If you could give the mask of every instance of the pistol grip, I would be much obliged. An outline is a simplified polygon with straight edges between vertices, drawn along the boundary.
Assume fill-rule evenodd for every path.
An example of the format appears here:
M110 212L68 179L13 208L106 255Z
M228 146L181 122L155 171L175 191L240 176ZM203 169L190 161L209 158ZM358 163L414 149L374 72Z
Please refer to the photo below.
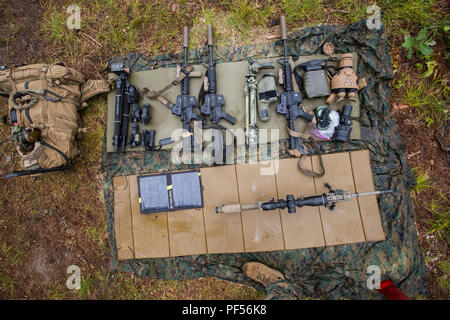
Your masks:
M210 111L210 105L206 103L202 105L201 104L200 110L202 114L210 115L211 111L210 113L211 109Z
M299 111L299 116L306 120L307 122L311 122L313 120L314 116L308 113L301 109Z
M234 125L236 120L235 119L234 117L226 113L224 113L223 116L224 119L233 125Z

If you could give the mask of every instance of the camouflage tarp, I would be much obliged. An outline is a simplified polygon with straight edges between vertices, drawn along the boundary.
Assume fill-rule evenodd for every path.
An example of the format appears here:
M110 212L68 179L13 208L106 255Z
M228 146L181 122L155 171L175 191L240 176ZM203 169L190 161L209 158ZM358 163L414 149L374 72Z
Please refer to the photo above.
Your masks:
M335 45L336 53L357 52L359 56L358 75L366 78L368 86L360 92L361 110L362 139L348 143L321 142L320 147L324 153L362 149L369 149L375 189L393 189L394 197L382 197L379 203L381 218L386 240L379 242L369 242L318 248L257 253L196 255L171 258L145 259L117 261L114 235L112 179L114 175L130 175L162 170L179 170L194 166L176 166L171 163L169 152L132 152L125 154L103 153L104 190L108 219L109 236L113 252L112 263L116 270L133 272L140 276L167 279L190 279L200 277L214 277L258 287L259 285L244 276L241 269L243 264L250 261L258 261L283 272L287 280L274 288L268 296L275 298L284 295L299 297L367 299L380 299L382 295L366 287L368 265L376 265L381 268L381 272L394 281L410 297L426 294L427 271L417 237L410 191L415 181L407 160L406 143L399 135L390 113L391 80L394 76L383 26L378 30L367 30L364 20L348 26L320 26L303 29L289 35L289 53L295 60L298 56L318 54L325 42L330 41ZM239 61L251 56L257 59L282 55L282 41L274 41L268 44L231 48L216 47L217 62ZM132 53L127 56L113 59L131 66L131 71L146 70L162 67L172 67L182 60L182 54L162 55L148 58L142 54ZM189 52L189 63L206 62L207 56L206 46Z

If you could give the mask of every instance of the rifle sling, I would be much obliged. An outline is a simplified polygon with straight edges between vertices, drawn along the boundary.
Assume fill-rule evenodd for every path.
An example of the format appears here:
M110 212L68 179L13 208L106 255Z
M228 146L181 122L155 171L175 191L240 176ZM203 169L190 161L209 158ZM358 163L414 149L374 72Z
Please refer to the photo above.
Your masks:
M315 139L311 135L292 130L287 127L289 135L303 139L311 144L317 151L319 159L320 172L315 172L315 171L304 168L303 165L308 155L302 154L296 149L287 151L291 155L299 158L298 167L301 172L306 175L312 177L322 177L325 173L325 169L323 163L322 154L320 149Z
M160 90L156 91L146 88L144 88L144 92L145 92L147 97L151 99L155 99L155 98L159 100L166 105L167 104L163 102L157 97L159 97L166 91L170 89L175 86L179 85L184 78L189 75L193 68L190 64L189 66L185 67L187 68L181 72L180 73L173 81Z

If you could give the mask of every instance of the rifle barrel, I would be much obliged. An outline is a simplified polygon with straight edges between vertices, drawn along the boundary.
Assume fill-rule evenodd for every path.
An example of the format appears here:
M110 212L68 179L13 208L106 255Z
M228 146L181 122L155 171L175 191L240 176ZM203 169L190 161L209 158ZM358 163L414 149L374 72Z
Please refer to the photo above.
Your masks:
M364 196L375 195L390 193L392 193L392 190L380 190L378 191L367 192L361 193L354 193L353 195L356 197Z

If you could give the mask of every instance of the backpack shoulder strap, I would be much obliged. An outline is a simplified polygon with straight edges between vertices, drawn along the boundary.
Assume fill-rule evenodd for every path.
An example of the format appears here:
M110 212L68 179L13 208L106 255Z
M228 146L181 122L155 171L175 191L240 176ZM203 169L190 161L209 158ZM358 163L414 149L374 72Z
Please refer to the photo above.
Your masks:
M112 88L112 81L100 79L96 80L89 79L91 80L88 80L82 85L81 90L82 95L81 98L81 102L83 103L87 101L89 99L95 96L100 94L109 92Z

